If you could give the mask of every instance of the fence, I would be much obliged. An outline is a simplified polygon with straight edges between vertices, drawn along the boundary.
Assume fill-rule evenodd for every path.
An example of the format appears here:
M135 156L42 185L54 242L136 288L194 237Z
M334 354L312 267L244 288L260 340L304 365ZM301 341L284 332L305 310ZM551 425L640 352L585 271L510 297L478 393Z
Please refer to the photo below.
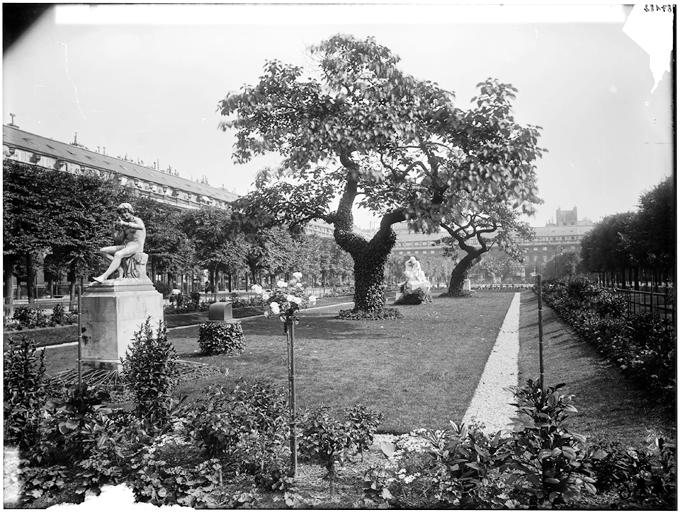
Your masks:
M675 319L675 293L673 288L665 287L663 291L657 292L625 288L612 288L616 293L625 298L627 306L627 314L634 313L650 313L654 316L664 316L674 321Z

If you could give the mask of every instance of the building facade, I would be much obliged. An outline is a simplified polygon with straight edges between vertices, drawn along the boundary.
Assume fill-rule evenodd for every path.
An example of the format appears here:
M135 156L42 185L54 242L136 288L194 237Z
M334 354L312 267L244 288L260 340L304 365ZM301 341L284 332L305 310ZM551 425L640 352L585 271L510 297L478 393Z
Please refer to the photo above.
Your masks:
M523 262L514 274L515 279L520 277L524 279L533 272L540 272L546 263L551 260L557 255L569 252L580 253L581 241L594 227L593 222L587 219L579 220L576 206L570 210L557 209L554 223L550 222L541 227L534 227L535 237L531 240L521 240L518 244L523 254ZM427 234L410 232L405 222L392 226L397 235L397 241L392 253L404 259L411 256L419 257L430 256L444 256L445 245L441 241L449 235L444 230L437 233ZM470 240L470 245L477 245L475 240Z

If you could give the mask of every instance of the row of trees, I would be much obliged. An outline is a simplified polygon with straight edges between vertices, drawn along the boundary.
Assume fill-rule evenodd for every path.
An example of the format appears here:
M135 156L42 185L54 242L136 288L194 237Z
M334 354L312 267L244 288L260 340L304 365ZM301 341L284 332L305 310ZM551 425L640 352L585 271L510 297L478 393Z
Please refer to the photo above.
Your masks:
M236 211L211 208L184 210L146 198L137 197L116 182L85 174L75 175L8 160L3 163L4 176L3 197L3 264L6 300L12 301L12 274L27 284L29 300L35 299L34 283L37 265L42 265L46 280L56 282L68 278L72 298L77 281L98 273L103 261L97 254L99 248L110 243L116 215L114 207L121 202L131 202L138 216L144 220L147 230L145 250L149 255L150 274L170 286L182 281L181 275L198 275L206 268L211 287L217 290L218 274L225 273L231 290L232 276L241 275L254 281L273 280L277 275L299 270L315 283L332 284L346 280L352 273L351 260L331 240L308 236L277 226L262 228Z
M614 285L639 287L641 283L651 283L656 286L673 280L675 264L676 238L675 191L671 176L643 195L640 195L638 211L621 213L609 216L598 223L582 242L582 267L584 271L597 274L601 280Z
M453 93L429 81L416 79L399 69L397 56L371 38L363 40L337 35L310 49L319 66L309 74L300 67L269 60L258 83L227 95L218 105L224 118L223 129L235 131L234 159L241 164L270 151L281 156L280 167L261 171L256 183L257 189L244 199L243 209L255 215L264 211L276 222L294 225L318 218L334 225L334 239L354 261L355 311L375 313L383 309L384 270L397 236L391 226L404 220L422 233L445 229L456 246L472 256L460 258L460 272L451 279L450 293L457 294L470 265L493 244L501 246L515 237L520 213L531 213L538 202L534 164L543 152L537 145L540 127L516 123L511 108L516 91L512 86L490 78L478 85L479 93L467 110L456 107ZM379 230L369 241L353 231L352 208L359 204L381 217Z

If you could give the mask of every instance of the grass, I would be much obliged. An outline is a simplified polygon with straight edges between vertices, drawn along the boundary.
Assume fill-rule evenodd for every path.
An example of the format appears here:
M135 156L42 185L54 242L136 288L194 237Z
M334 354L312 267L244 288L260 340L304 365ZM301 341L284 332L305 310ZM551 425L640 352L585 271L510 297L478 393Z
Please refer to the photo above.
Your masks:
M467 299L436 298L431 304L399 307L404 315L404 319L379 321L346 321L335 319L340 306L304 312L296 331L296 388L299 406L305 408L324 404L337 411L360 402L385 414L382 432L402 433L418 427L445 428L450 420L459 421L465 413L513 295L482 291ZM181 359L205 363L230 370L227 379L218 376L184 383L180 392L193 396L199 396L208 384L227 383L243 377L266 378L287 387L286 345L281 322L259 318L243 321L247 348L238 356L202 356L197 352L198 326L173 330L169 334ZM76 357L75 347L49 349L46 358L49 374L74 367Z
M469 300L436 299L432 304L400 307L404 319L379 321L346 321L335 319L336 310L315 310L304 315L295 330L296 344L296 390L300 407L307 408L323 404L338 412L357 403L362 403L380 411L386 416L381 431L402 433L418 427L444 428L450 420L459 420L466 410L508 307L511 295L481 295ZM185 337L173 339L180 358L191 358L214 365L228 367L230 378L257 376L269 378L284 387L287 381L285 339L280 322L262 318L245 323L246 351L235 357L216 356L208 357L196 355L197 330L184 330ZM204 382L199 381L186 386L184 391L193 394L201 392Z
M615 366L599 355L594 347L579 339L577 335L563 323L551 309L543 304L544 371L546 385L566 383L564 392L574 395L574 403L579 412L570 420L574 430L591 438L597 437L620 441L626 445L640 447L645 444L645 439L651 431L675 439L676 422L663 407L655 403L643 390L624 378ZM537 379L539 375L538 321L538 301L534 292L524 292L521 297L520 320L520 335L519 378L521 383L529 378Z

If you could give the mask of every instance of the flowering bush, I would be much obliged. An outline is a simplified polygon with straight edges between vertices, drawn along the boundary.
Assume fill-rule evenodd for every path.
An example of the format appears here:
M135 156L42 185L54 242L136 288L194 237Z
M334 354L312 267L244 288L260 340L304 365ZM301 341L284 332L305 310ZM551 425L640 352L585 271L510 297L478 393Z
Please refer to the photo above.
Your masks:
M301 309L312 306L316 303L316 297L310 293L307 292L301 280L302 276L301 272L295 272L292 279L287 282L280 279L276 284L276 288L272 290L265 290L259 285L253 285L251 290L261 296L263 301L268 307L264 314L266 317L273 316L278 316L282 322L293 320L297 321L296 312Z

